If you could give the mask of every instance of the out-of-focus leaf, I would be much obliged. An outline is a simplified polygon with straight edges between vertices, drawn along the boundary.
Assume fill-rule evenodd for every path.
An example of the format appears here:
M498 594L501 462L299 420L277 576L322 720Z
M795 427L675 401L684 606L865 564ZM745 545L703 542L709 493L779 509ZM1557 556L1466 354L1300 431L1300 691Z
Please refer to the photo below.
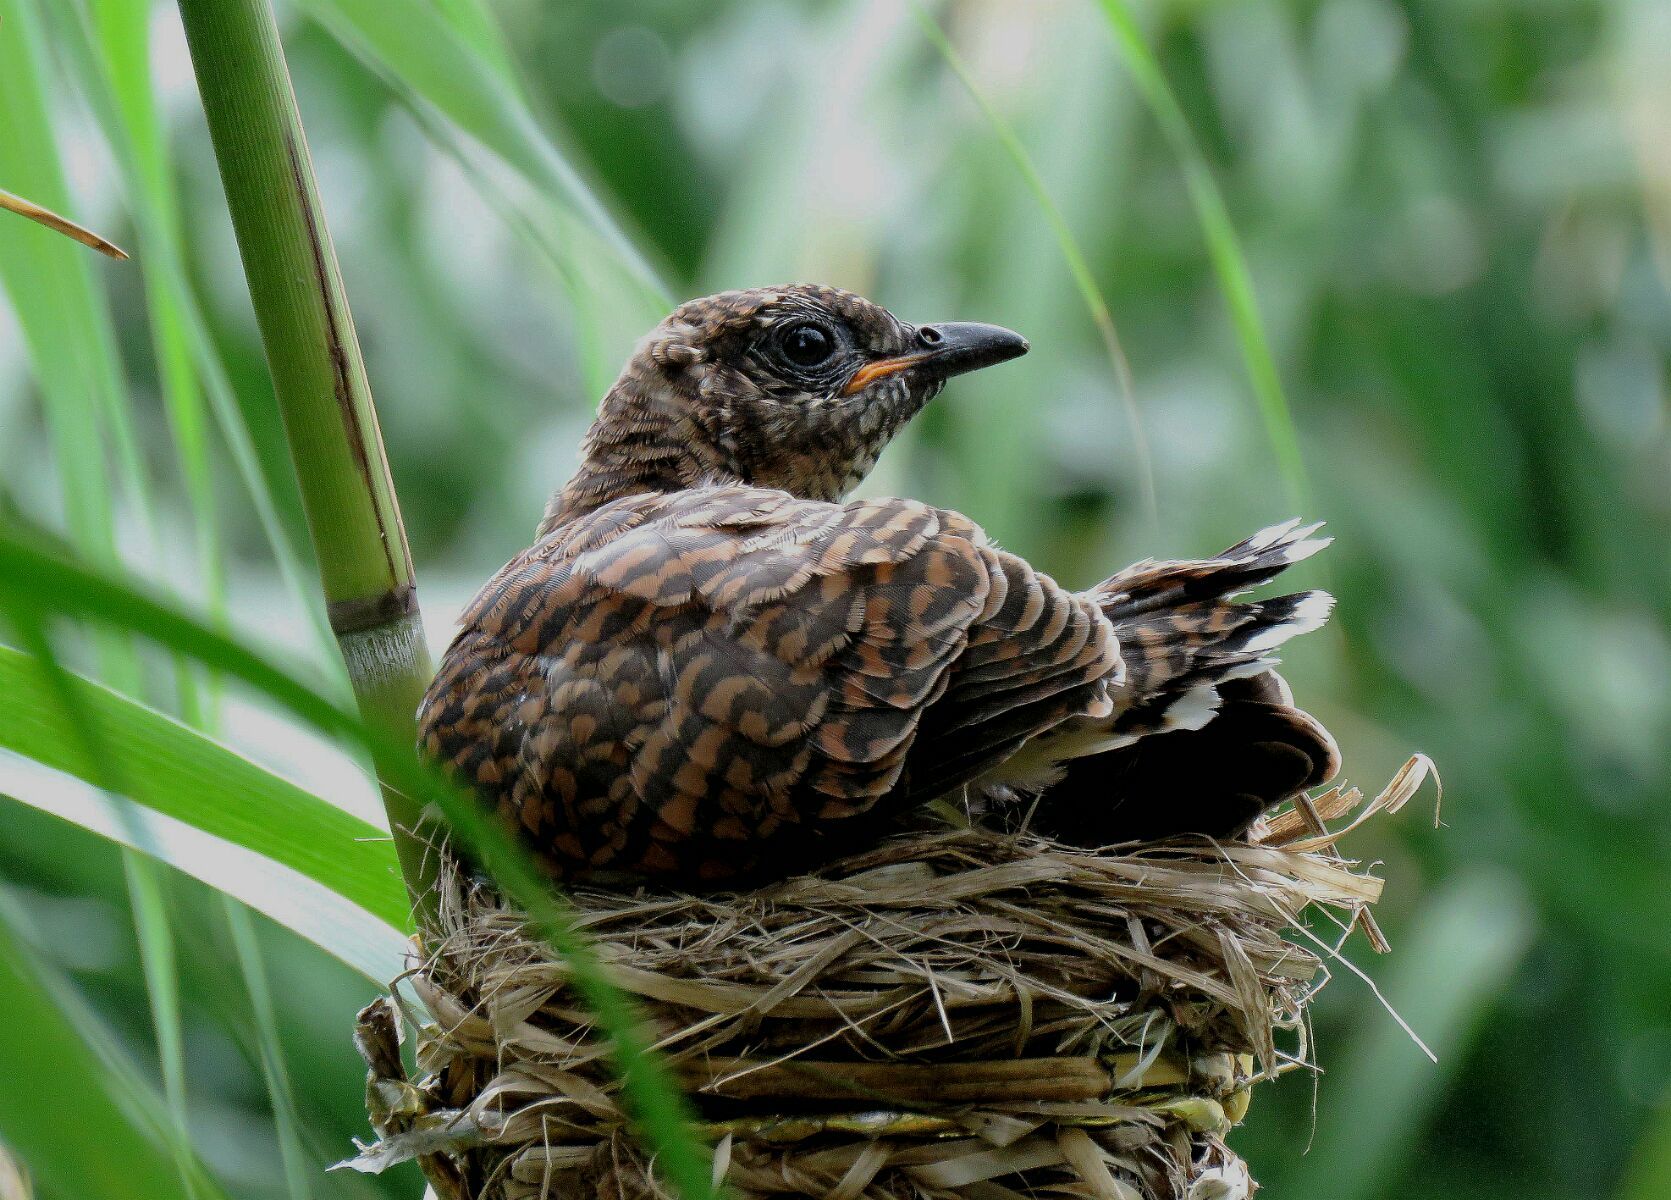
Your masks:
M211 613L226 620L225 574L208 434L211 409L233 453L282 576L325 644L331 643L315 596L303 587L299 561L257 463L252 435L227 381L223 364L209 338L184 266L183 237L167 133L152 73L151 4L148 0L87 0L89 8L64 18L77 28L61 39L81 69L83 91L97 102L108 95L110 111L101 115L144 232L147 253L142 262L153 349L197 542L197 565ZM309 1193L292 1098L262 961L247 909L223 892L220 904L237 952L291 1200L306 1200ZM192 724L214 726L215 696L184 663L177 666L181 714ZM183 1115L185 1083L181 1070L174 1066L164 1075L170 1102ZM159 1045L164 1042L163 1023L159 1021Z
M170 1142L183 1185L191 1189L190 1135L187 1124L187 1090L177 959L163 877L153 862L125 847L121 858L157 1050L164 1098L172 1125ZM35 612L14 613L20 636L33 653L32 661L39 667L43 697L66 717L64 737L78 746L86 762L100 763L108 779L116 778L117 760L96 722L89 720L71 676L54 657L52 646ZM113 643L114 659L120 667L132 667L136 662L129 643Z
M93 278L93 256L58 233L19 221L10 222L0 242L0 283L9 295L42 389L48 426L61 470L67 472L64 489L69 526L88 553L110 562L114 556L112 491L103 451L111 449L123 487L136 500L145 496L144 474L126 403L110 312ZM52 209L73 215L47 98L44 38L34 6L17 0L0 0L0 112L5 113L5 135L0 138L0 177L10 189Z
M166 716L89 681L74 678L71 683L81 708L98 722L99 742L120 765L119 785L129 799L227 841L245 847L318 882L396 928L406 924L408 909L386 833L347 813ZM71 723L38 661L16 650L0 646L0 746L96 785L107 783L107 766L89 756L83 736Z
M483 62L514 84L516 77L514 64L494 15L484 0L431 0L439 14L452 25L460 37Z
M297 1127L295 1102L277 1028L277 1019L265 964L249 909L223 893L222 908L232 939L252 1012L263 1076L274 1115L290 1200L306 1200L311 1191Z
M37 620L47 614L92 620L146 637L256 688L322 733L351 740L371 754L381 782L399 789L420 807L432 805L508 896L524 909L531 926L564 958L576 996L596 1017L600 1035L606 1039L636 1126L659 1161L664 1176L685 1200L708 1200L717 1194L709 1151L696 1134L683 1091L646 1038L635 1004L609 980L584 936L575 927L566 906L504 827L445 775L420 761L408 744L342 708L232 639L132 588L70 562L14 534L0 534L0 598L15 613Z
M283 523L261 467L255 432L245 419L189 278L170 150L151 72L150 5L146 0L81 0L56 11L58 43L106 132L139 229L137 268L142 274L157 370L196 532L198 565L212 607L225 587L207 427L211 417L225 444L288 590L310 618L315 636L334 662L334 643L299 553Z
M146 808L106 794L69 776L0 752L0 804L24 804L174 868L235 899L314 944L380 987L404 969L407 935L316 882L261 855Z
M1178 159L1224 295L1264 424L1292 502L1302 512L1310 509L1310 486L1291 411L1264 328L1247 261L1222 195L1186 117L1125 0L1098 0L1129 71Z
M167 1111L173 1124L171 1141L182 1180L188 1180L190 1167L184 1152L190 1138L187 1122L188 1098L176 950L165 891L165 879L153 861L131 851L121 856L138 944Z
M580 348L588 357L591 386L614 375L620 348L666 313L670 295L657 273L573 165L540 126L507 65L487 49L491 17L475 5L451 4L447 16L425 3L392 5L379 0L303 0L304 9L390 83L423 115L433 110L519 175L523 187L500 190L499 201L517 213L517 225L549 259L579 313L588 323ZM498 187L493 170L483 170L469 146L444 131L439 139L486 187Z
M188 1156L185 1180L176 1169L178 1150L161 1115L166 1109L160 1095L114 1042L109 1033L72 988L41 961L18 933L18 915L9 903L0 903L0 994L5 997L5 1019L0 1022L0 1060L5 1062L5 1086L0 1088L0 1138L20 1154L38 1180L59 1195L96 1200L224 1200L224 1193L196 1161Z
M147 551L152 543L149 493L109 309L84 258L63 242L35 247L50 275L40 279L30 274L29 246L0 252L0 273L16 302L33 364L43 383L43 399L72 536L88 558L111 565L122 562L114 492L105 485L101 446L113 449L124 496L138 522L138 544ZM183 1180L190 1189L184 1055L174 946L161 879L149 861L125 854L124 867L172 1128L171 1142ZM0 74L14 77L1 106L7 113L9 153L0 151L6 170L60 204L67 193L64 168L55 138L43 34L31 5L0 0L0 15L16 18L0 37ZM101 668L112 681L136 690L145 680L131 645L105 638L99 642ZM96 759L102 749L87 730L81 747Z
M1660 1100L1656 1116L1649 1121L1646 1133L1637 1145L1631 1165L1619 1193L1619 1200L1662 1200L1671 1195L1671 1088L1667 1088Z
M1415 1141L1431 1108L1467 1050L1470 1037L1519 962L1535 930L1519 885L1503 875L1475 872L1429 897L1419 920L1377 972L1384 1001L1423 1039L1440 1061L1432 1063L1399 1025L1366 999L1355 1039L1331 1049L1312 1146L1307 1156L1272 1166L1281 1189L1348 1200L1378 1196L1403 1152Z
M1074 233L1020 137L1007 119L996 109L933 16L915 0L912 5L921 28L970 95L1018 169L1056 243L1069 274L1097 330L1115 380L1132 439L1142 495L1150 522L1158 522L1158 505L1152 458L1141 414L1137 409L1131 370L1109 306Z
M141 270L156 370L196 538L196 570L211 613L225 620L225 574L210 441L211 413L221 427L289 589L330 644L316 597L303 588L298 556L281 523L256 458L252 437L208 335L184 266L183 237L167 134L152 73L150 0L80 0L54 8L56 43L101 122L141 232ZM187 1082L179 1016L180 999L165 877L150 859L133 852L123 857L152 1010L166 1095L181 1137L187 1127ZM305 1200L309 1193L272 1005L262 1003L266 981L245 908L223 893L220 904L238 950L238 964L252 1002L250 1011L291 1200ZM175 669L177 710L192 725L214 722L214 686L179 661Z

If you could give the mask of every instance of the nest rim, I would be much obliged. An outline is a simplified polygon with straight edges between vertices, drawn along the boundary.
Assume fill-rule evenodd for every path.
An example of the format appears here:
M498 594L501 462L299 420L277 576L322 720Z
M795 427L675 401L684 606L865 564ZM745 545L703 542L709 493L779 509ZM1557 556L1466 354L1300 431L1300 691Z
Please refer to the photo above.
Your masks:
M1345 935L1358 928L1384 949L1370 913L1382 881L1338 849L1339 839L1379 813L1398 811L1432 771L1419 755L1374 799L1337 786L1263 823L1251 842L1222 845L1199 839L1091 852L1030 835L965 828L905 834L811 874L745 892L700 894L571 890L568 900L613 981L638 1000L698 1108L735 1195L827 1194L841 1200L1026 1195L1041 1185L1114 1200L1145 1196L1250 1195L1255 1185L1223 1137L1246 1113L1254 1084L1311 1065L1305 1013L1327 978L1328 942L1290 937L1312 907L1330 910ZM437 937L406 975L430 1017L418 1020L418 1083L400 1065L395 1007L362 1021L361 1045L373 1067L368 1102L381 1139L350 1164L369 1171L417 1157L442 1197L527 1199L572 1194L630 1198L667 1195L630 1136L602 1047L588 1042L589 1019L564 992L564 966L492 895L455 874L446 886Z

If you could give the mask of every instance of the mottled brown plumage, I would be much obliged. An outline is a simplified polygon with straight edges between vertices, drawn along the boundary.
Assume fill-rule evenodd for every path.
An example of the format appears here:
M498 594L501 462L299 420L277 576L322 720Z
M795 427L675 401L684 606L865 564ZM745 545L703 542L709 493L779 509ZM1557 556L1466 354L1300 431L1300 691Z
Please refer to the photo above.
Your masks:
M1334 772L1333 748L1319 726L1292 708L1269 672L1269 649L1324 617L1327 598L1314 593L1245 605L1227 601L1322 544L1290 525L1273 529L1211 561L1141 565L1076 595L989 542L968 518L905 499L842 502L896 431L955 374L1023 354L1027 344L1009 331L978 325L909 326L862 298L831 288L796 285L724 294L682 305L646 339L604 401L577 475L552 499L534 546L507 565L472 602L420 713L424 750L478 786L558 878L635 876L689 883L784 872L878 834L898 813L954 791L993 800L1010 815L1035 798L1041 819L1067 836L1109 841L1120 833L1120 795L1096 796L1096 777L1142 781L1145 764L1129 756L1152 734L1196 729L1188 761L1276 762L1235 781L1202 773L1203 823L1143 811L1148 826L1232 834L1271 803ZM1063 770L1063 761L1089 757L1093 770Z

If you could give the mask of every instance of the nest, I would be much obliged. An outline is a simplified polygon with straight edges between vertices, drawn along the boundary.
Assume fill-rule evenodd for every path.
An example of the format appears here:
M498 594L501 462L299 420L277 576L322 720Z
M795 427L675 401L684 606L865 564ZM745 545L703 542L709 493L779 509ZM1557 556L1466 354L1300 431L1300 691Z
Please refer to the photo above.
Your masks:
M1264 823L1249 843L1178 842L1097 852L976 828L917 830L812 875L746 893L703 895L572 893L571 900L615 982L639 998L715 1145L715 1171L735 1197L815 1196L841 1200L1013 1200L1025 1196L1236 1200L1256 1185L1223 1138L1247 1111L1253 1083L1309 1064L1305 1016L1339 941L1357 927L1385 948L1369 914L1382 882L1336 849L1339 837L1377 812L1401 808L1428 772L1418 757L1367 805L1358 791L1334 789ZM495 896L451 879L437 940L409 977L429 1016L419 1024L414 1083L401 1063L399 1001L387 997L362 1012L358 1041L371 1066L368 1102L380 1139L350 1165L369 1171L417 1158L442 1200L642 1199L667 1195L628 1127L606 1053L565 983L564 965ZM1333 918L1329 938L1306 928L1307 910Z

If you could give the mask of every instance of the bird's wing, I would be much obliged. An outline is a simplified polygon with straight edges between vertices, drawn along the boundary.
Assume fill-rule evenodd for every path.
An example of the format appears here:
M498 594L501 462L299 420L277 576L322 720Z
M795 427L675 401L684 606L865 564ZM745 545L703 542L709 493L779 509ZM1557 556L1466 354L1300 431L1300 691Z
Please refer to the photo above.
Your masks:
M1116 712L1111 722L1078 722L1034 747L1035 754L1055 749L1066 770L1037 796L1035 829L1082 844L1096 846L1190 832L1226 838L1238 835L1265 810L1336 775L1339 753L1326 728L1298 707L1274 667L1282 644L1322 624L1333 601L1316 590L1245 603L1234 599L1323 548L1329 540L1295 521L1266 529L1211 560L1137 563L1090 592L1117 632L1125 652L1127 675L1113 695Z
M927 711L908 765L907 790L913 803L928 800L982 777L1011 758L1025 742L1072 719L1101 720L1112 716L1111 690L1121 684L1125 671L1114 629L1091 598L1069 593L1015 556L986 546L981 557L992 586L962 654L952 666L943 696Z
M751 869L778 842L832 844L872 827L853 818L875 811L881 799L919 801L967 781L1026 736L1101 698L1118 657L1108 624L1096 609L987 543L966 518L903 499L820 504L761 489L713 488L616 502L556 532L509 564L474 600L420 713L425 750L492 795L560 875L613 871L714 879Z

